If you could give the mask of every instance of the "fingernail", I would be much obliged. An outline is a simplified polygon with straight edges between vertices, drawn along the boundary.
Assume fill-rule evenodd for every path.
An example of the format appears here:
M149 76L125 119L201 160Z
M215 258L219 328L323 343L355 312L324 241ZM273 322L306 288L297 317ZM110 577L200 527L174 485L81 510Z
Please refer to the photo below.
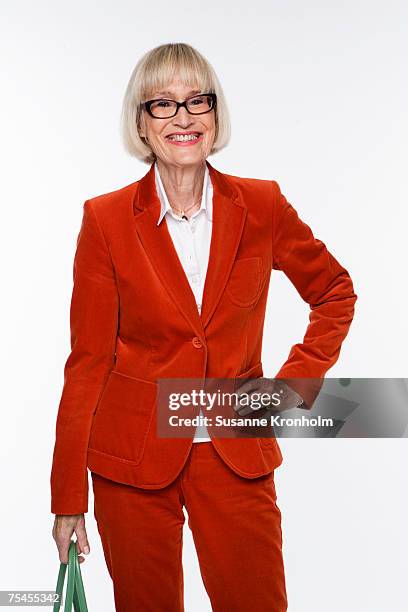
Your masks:
M84 549L84 554L88 555L90 551L89 547L87 546L85 546Z

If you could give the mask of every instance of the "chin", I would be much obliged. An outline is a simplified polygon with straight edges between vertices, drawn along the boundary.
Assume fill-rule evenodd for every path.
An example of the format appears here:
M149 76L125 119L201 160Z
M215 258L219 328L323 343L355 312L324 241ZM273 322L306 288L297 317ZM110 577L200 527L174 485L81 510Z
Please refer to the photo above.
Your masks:
M177 155L173 155L172 157L173 159L176 163L180 163L185 165L189 165L202 163L205 158L202 154L189 154L186 152L181 152Z

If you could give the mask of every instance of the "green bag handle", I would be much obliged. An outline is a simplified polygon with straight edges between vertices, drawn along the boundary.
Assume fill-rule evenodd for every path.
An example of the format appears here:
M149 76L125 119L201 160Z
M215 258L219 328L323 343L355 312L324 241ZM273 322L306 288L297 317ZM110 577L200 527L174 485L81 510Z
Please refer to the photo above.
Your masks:
M59 596L58 601L54 603L53 612L59 612L60 609L66 571L68 566L68 577L65 600L64 607L64 612L72 612L72 606L75 612L88 612L86 600L76 545L75 541L71 540L69 548L68 559L68 564L62 563L61 562L57 581L56 592Z

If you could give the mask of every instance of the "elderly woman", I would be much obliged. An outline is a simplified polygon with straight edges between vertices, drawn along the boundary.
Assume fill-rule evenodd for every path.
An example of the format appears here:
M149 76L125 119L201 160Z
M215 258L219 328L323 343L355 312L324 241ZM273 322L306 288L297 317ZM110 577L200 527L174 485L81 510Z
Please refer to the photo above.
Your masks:
M302 220L280 190L277 181L236 177L216 170L206 159L227 145L230 133L228 113L222 88L212 67L198 51L186 44L166 44L149 51L136 66L128 84L123 107L123 136L128 152L151 166L144 177L122 188L85 201L74 261L74 282L71 305L71 351L64 368L64 385L58 412L51 479L53 530L61 561L66 562L69 540L75 531L79 555L89 553L84 516L88 509L88 467L91 472L94 496L94 513L114 591L116 611L181 612L183 608L182 534L186 508L204 584L214 611L283 611L288 609L282 552L281 515L275 499L274 470L283 462L275 437L218 436L200 426L189 436L158 436L157 395L159 379L211 378L251 379L259 389L272 389L261 364L262 335L271 269L283 271L310 307L310 321L302 342L295 344L274 379L290 379L288 400L311 407L319 388L315 384L337 360L353 316L356 297L350 276Z

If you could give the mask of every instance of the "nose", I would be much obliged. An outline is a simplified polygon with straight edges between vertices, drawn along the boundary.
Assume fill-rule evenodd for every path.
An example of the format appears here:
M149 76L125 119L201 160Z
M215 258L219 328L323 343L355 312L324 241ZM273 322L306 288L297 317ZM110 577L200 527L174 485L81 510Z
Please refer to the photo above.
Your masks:
M190 127L193 122L194 124L194 119L192 115L188 113L187 109L183 107L180 107L177 114L174 118L174 125L185 128Z

